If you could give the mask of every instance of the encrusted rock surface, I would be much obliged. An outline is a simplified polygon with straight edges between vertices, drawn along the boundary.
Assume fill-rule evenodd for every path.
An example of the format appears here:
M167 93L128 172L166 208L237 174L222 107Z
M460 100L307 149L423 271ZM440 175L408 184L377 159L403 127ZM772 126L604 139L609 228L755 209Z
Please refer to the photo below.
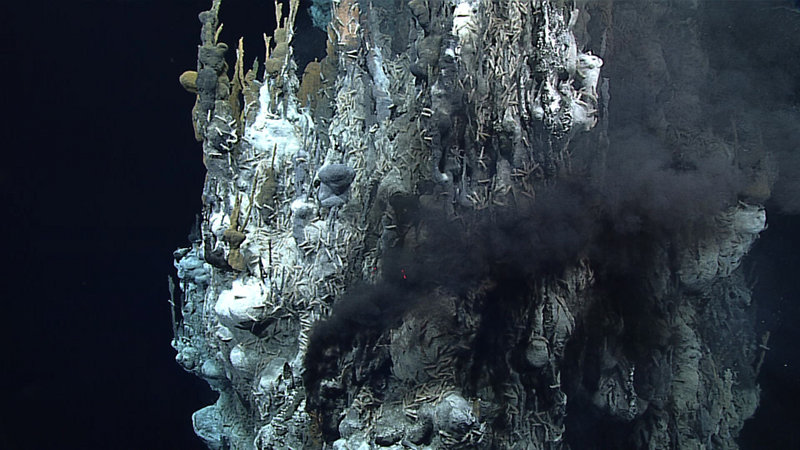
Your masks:
M180 79L197 97L193 118L207 171L199 229L190 247L176 251L181 315L173 342L179 363L219 392L219 401L193 415L194 429L210 448L635 448L736 448L735 436L759 403L755 364L757 348L749 290L738 266L766 223L765 212L733 174L725 178L723 194L690 196L680 189L741 166L729 140L704 125L702 87L710 68L698 24L684 18L698 14L703 2L656 2L522 0L334 1L326 58L305 72L303 95L292 53L295 1L274 32L264 74L243 68L242 46L232 74L223 57L229 46L217 41L219 0L203 14L197 71ZM625 172L631 133L651 136L635 170ZM682 39L677 51L659 42ZM673 102L659 101L668 92Z

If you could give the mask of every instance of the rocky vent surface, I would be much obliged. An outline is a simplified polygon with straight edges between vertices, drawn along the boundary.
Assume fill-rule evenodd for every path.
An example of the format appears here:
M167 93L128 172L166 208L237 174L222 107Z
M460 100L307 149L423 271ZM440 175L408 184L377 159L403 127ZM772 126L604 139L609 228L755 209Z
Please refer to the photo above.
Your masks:
M202 28L197 69L181 75L182 86L198 96L192 118L207 170L201 213L189 247L174 252L179 281L174 292L176 361L220 393L217 401L192 416L195 433L212 449L522 448L736 448L735 436L758 405L757 370L764 346L755 334L749 288L739 264L766 224L764 207L772 181L766 152L746 118L733 116L724 131L710 123L708 81L715 71L702 33L705 1L532 0L335 0L329 6L327 57L298 70L294 58L296 0L269 30L267 56L246 68L243 45L219 43L219 0L199 16ZM232 69L224 58L233 51L237 57Z

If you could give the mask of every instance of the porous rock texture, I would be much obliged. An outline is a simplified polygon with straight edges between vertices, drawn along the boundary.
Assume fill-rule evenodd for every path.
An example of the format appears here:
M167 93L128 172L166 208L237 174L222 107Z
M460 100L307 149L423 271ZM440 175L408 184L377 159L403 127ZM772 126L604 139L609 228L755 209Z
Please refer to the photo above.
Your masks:
M223 58L229 46L217 41L219 0L203 14L197 73L185 75L197 97L193 120L207 170L202 210L190 247L174 252L180 287L174 345L179 363L219 392L219 401L193 414L194 431L212 449L231 448L428 448L736 448L735 436L758 405L757 354L749 289L738 266L765 225L764 202L771 183L763 150L756 141L715 132L705 112L706 84L714 70L701 32L704 1L440 0L339 0L332 3L327 57L305 72L319 92L298 94L301 84L292 54L296 1L274 30L263 74L256 66L245 72L242 45L233 72Z

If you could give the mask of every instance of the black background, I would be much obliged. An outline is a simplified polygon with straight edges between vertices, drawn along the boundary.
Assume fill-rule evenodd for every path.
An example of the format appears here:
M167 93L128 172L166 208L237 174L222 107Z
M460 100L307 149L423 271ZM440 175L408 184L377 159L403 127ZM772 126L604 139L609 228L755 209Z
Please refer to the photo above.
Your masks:
M184 372L174 361L166 277L173 272L171 251L182 244L201 205L200 197L204 176L200 144L194 140L190 116L195 97L181 89L176 77L185 70L194 69L200 26L196 16L212 2L189 0L32 0L2 7L0 14L1 99L4 111L0 141L0 179L3 275L0 293L3 384L0 429L0 449L53 448L204 448L191 429L191 412L215 401L215 396L202 381ZM763 326L773 330L772 347L760 378L764 393L761 411L744 429L744 448L799 448L793 410L800 399L797 344L800 340L798 293L800 289L797 217L769 215L770 226L753 251L754 271L761 277L755 293ZM223 3L224 41L232 45L243 34L249 60L264 53L261 32L272 30L272 3L266 0L228 0ZM300 59L308 60L316 51L305 46L320 33L297 34Z

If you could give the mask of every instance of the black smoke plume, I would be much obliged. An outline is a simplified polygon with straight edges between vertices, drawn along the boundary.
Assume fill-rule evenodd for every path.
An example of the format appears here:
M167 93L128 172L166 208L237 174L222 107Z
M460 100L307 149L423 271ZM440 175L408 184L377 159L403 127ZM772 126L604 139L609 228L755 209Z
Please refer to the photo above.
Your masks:
M382 263L382 277L372 284L355 284L336 302L331 316L319 322L312 331L306 361L305 386L313 386L336 369L336 356L351 349L360 335L377 335L395 324L433 288L442 287L461 294L486 277L534 279L585 256L602 270L635 276L637 255L658 239L669 239L692 228L710 230L713 216L740 201L763 202L770 195L783 211L800 211L800 159L796 150L800 139L800 41L793 36L766 33L771 20L795 20L737 1L720 10L709 7L699 9L705 32L711 69L699 103L697 137L710 130L734 145L735 156L717 151L703 151L712 144L691 139L683 145L670 144L661 132L635 120L642 100L624 94L628 86L612 81L611 110L618 111L609 119L609 146L600 165L593 148L583 150L583 169L537 191L536 203L462 216L468 227L438 211L414 205L401 227L424 227L426 238L411 248L400 246L386 251ZM754 190L753 172L768 178L761 183L775 188L773 192ZM625 73L625 69L608 60L608 73ZM755 30L746 37L729 30ZM663 42L664 53L679 52ZM670 86L673 94L680 92L681 86ZM794 49L776 54L775 48ZM776 37L782 46L774 46Z

